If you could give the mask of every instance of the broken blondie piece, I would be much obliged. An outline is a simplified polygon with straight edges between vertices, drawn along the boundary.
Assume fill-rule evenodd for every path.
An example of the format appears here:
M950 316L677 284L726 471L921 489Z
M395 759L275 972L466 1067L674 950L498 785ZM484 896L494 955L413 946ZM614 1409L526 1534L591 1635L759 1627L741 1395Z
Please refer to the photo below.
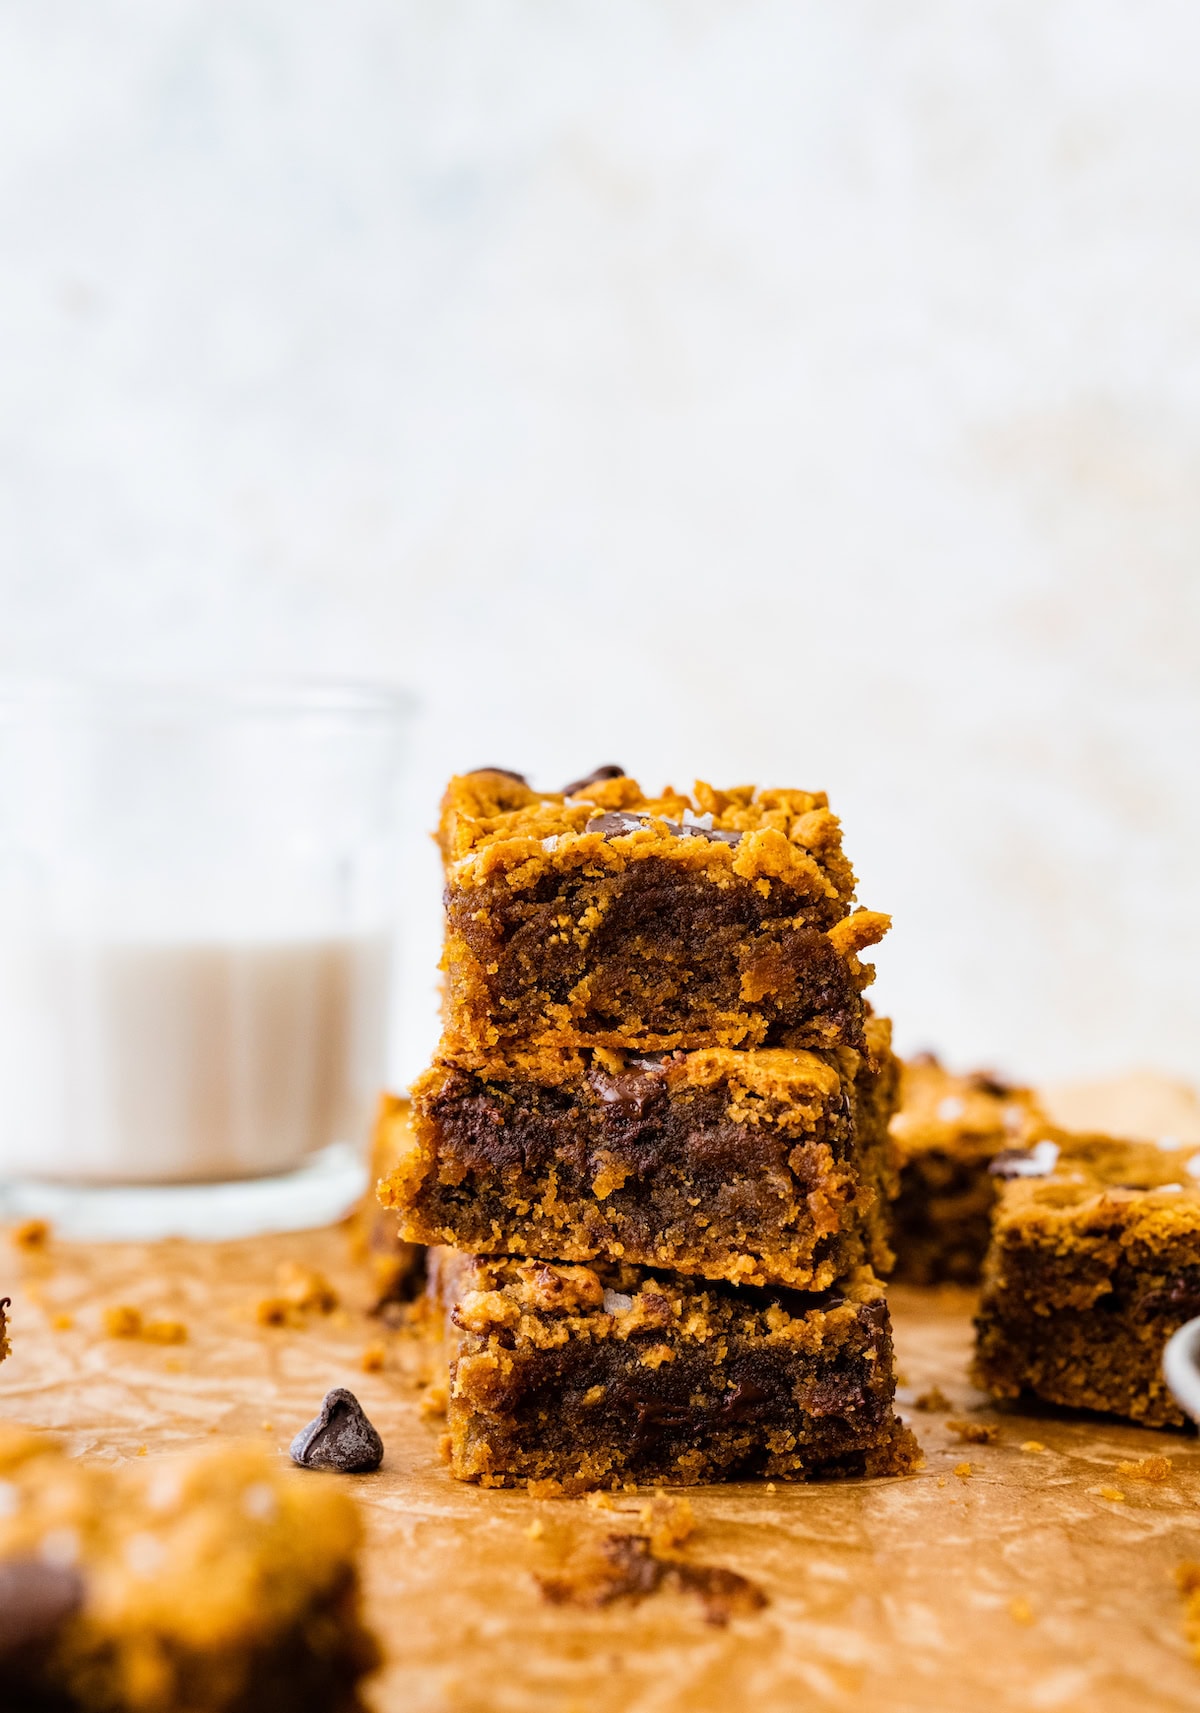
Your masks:
M894 1187L887 1130L897 1078L887 1021L867 1020L868 1053L774 1048L752 1050L708 1049L646 1057L599 1050L562 1055L555 1080L489 1075L437 1061L414 1086L414 1118L408 1150L380 1189L381 1200L399 1211L405 1237L475 1253L632 1262L737 1282L823 1290L859 1266L889 1267L888 1196Z
M376 1646L361 1624L356 1567L360 1526L355 1503L328 1478L282 1473L277 1462L255 1449L224 1448L121 1468L85 1464L66 1456L48 1438L5 1424L0 1427L0 1706L78 1713L359 1713L356 1685L376 1664Z
M449 1368L448 1441L450 1468L456 1477L490 1486L540 1484L568 1492L633 1483L685 1484L758 1475L798 1481L819 1476L899 1474L916 1466L916 1442L892 1412L895 1384L889 1317L882 1288L867 1269L825 1294L730 1286L617 1263L590 1267L472 1257L439 1248L431 1252L430 1289L444 1316Z
M945 1069L933 1054L922 1054L902 1063L899 1107L891 1121L891 1135L899 1161L899 1192L893 1204L891 1241L896 1253L895 1278L920 1285L948 1281L977 1284L990 1237L991 1217L997 1195L997 1181L988 1170L998 1153L1029 1147L1048 1124L1031 1089L1010 1085L986 1071L957 1076Z
M1200 1153L1192 1146L1180 1149L1056 1131L1027 1151L999 1157L992 1166L1002 1185L984 1276L974 1371L976 1382L995 1396L1013 1398L1026 1391L1052 1403L1109 1412L1152 1426L1181 1426L1186 1419L1165 1385L1161 1369L1164 1344L1185 1321L1200 1313Z
M862 991L874 974L857 954L883 937L889 918L852 907L855 879L841 848L840 827L822 793L697 785L693 797L674 792L648 799L635 780L622 776L582 782L579 796L537 792L509 772L485 770L452 779L444 799L439 837L446 865L445 1022L444 1057L463 1068L488 1072L521 1068L545 1050L553 1063L564 1049L587 1047L642 1053L720 1047L864 1045Z

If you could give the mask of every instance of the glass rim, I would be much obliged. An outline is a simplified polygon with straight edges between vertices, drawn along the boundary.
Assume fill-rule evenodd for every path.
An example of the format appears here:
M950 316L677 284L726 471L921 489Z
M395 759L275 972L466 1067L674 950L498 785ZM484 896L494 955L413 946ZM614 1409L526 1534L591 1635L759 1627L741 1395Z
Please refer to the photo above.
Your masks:
M375 681L296 675L172 679L90 676L38 676L0 671L0 720L85 716L89 719L159 717L206 719L249 717L289 718L318 716L398 723L415 713L418 699L402 687Z

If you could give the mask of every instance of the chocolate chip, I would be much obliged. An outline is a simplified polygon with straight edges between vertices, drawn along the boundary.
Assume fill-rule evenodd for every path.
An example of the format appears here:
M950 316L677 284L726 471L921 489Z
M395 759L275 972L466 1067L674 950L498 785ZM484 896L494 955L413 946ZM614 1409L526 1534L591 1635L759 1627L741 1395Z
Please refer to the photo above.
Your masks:
M608 838L647 827L650 823L650 818L644 815L625 812L604 812L588 819L584 830L588 833L599 833Z
M603 765L595 769L590 774L563 787L563 796L568 797L578 795L592 785L615 778L625 777L625 770L618 765Z
M703 838L711 842L722 842L736 846L743 836L740 832L699 826L685 823L681 824L643 813L621 811L604 813L590 818L585 826L585 832L597 832L608 838L651 826L657 819L671 835Z
M349 1473L362 1473L378 1470L384 1454L382 1440L353 1393L344 1388L337 1388L327 1393L318 1416L297 1435L291 1444L290 1453L293 1461L302 1467Z
M609 1074L594 1066L589 1073L589 1084L604 1104L617 1107L622 1115L642 1117L648 1107L663 1096L665 1083L665 1071L660 1068L636 1070L628 1069L616 1074Z
M485 773L496 774L509 778L524 785L528 785L528 781L525 776L515 771L498 767L484 766L468 770L467 777Z
M84 1584L79 1572L72 1567L47 1563L39 1559L24 1559L0 1564L0 1657L45 1640L67 1619L81 1608L84 1597Z

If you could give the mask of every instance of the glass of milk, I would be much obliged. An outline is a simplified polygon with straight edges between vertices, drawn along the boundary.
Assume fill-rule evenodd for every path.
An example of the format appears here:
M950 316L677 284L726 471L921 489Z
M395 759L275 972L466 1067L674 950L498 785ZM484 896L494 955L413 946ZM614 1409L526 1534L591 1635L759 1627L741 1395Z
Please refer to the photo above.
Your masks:
M361 1186L372 1110L385 1081L397 902L398 787L410 702L397 691L346 684L178 686L0 682L0 1217L42 1212L76 1235L232 1234L316 1223L339 1214Z

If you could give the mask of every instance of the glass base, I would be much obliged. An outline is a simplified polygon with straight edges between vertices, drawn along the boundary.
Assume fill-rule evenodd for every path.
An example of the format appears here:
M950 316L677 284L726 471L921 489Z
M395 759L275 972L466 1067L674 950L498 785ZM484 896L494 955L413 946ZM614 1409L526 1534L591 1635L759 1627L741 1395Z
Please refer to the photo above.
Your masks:
M47 1219L56 1235L71 1241L153 1241L171 1237L212 1241L316 1228L345 1218L365 1191L369 1171L360 1149L343 1142L330 1145L289 1174L233 1182L157 1185L78 1185L28 1179L0 1181L0 1223L34 1218Z

